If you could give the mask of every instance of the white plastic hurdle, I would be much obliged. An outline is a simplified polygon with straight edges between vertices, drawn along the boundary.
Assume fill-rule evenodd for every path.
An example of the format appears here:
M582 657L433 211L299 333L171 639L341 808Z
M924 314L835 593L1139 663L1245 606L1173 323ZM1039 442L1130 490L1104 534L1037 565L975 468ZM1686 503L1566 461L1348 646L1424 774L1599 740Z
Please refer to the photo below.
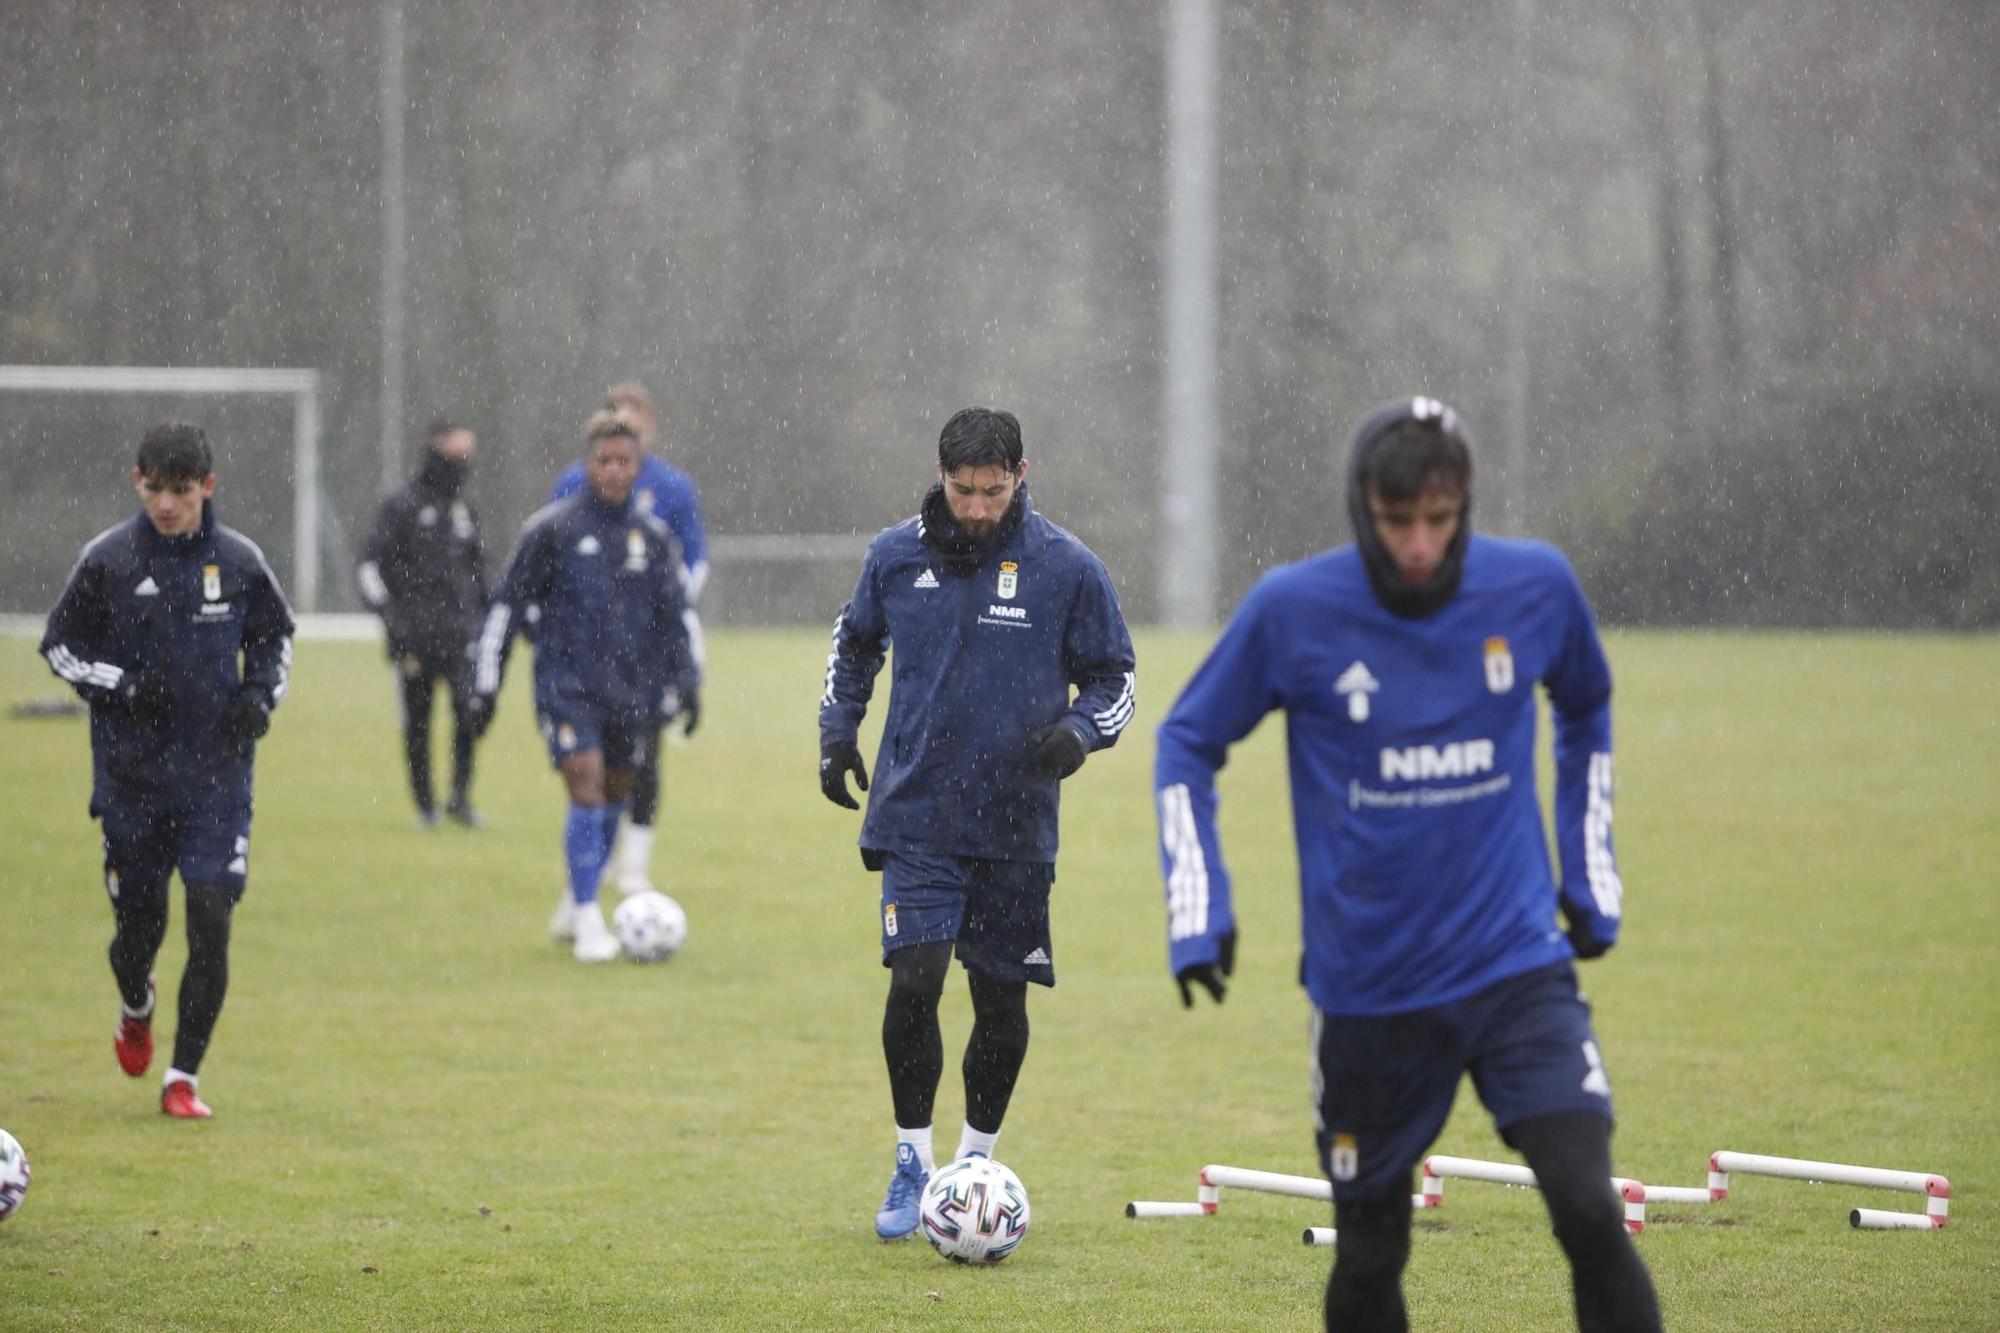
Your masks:
M1935 1230L1947 1225L1951 1185L1946 1177L1933 1173L1909 1171L1718 1150L1709 1157L1709 1198L1718 1201L1727 1198L1731 1173L1841 1184L1922 1194L1926 1196L1926 1212L1914 1213L1858 1208L1849 1211L1850 1226L1859 1229L1896 1229Z
M1126 1217L1131 1218L1155 1218L1211 1215L1220 1207L1222 1192L1225 1187L1279 1195L1312 1199L1330 1203L1332 1199L1331 1182L1317 1177L1307 1177L1211 1163L1200 1170L1196 1201L1131 1201L1126 1206ZM1412 1204L1415 1208L1436 1207L1438 1201L1413 1193Z
M1532 1189L1539 1187L1534 1171L1524 1165L1492 1162L1445 1155L1432 1155L1422 1163L1422 1197L1431 1201L1424 1206L1441 1207L1445 1178L1458 1178ZM1649 1192L1644 1183L1628 1178L1614 1176L1609 1179L1624 1201L1626 1229L1635 1235L1644 1229Z
M1320 1247L1331 1246L1336 1243L1336 1232L1334 1228L1324 1227L1306 1227L1302 1236L1303 1244L1309 1247Z

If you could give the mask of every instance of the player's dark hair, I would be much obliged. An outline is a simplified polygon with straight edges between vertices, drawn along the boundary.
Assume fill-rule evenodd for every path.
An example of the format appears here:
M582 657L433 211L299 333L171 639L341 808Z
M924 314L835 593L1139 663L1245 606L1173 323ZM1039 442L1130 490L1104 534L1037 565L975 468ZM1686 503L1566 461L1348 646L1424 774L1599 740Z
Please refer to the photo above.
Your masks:
M968 407L954 414L944 426L938 441L938 461L941 471L952 473L968 466L975 468L997 466L1010 473L1018 471L1023 457L1023 448L1019 420L1010 412L979 407Z
M621 436L630 439L637 448L641 441L636 424L622 412L610 409L602 409L592 415L587 423L585 435L587 452L600 440Z
M1447 429L1444 418L1420 419L1406 418L1375 437L1360 460L1358 478L1365 492L1394 504L1414 499L1427 489L1435 488L1463 494L1470 490L1472 467L1469 449L1459 432Z
M170 421L156 424L148 429L143 436L137 454L136 466L141 475L149 480L166 483L201 482L214 472L212 452L203 428L190 423Z

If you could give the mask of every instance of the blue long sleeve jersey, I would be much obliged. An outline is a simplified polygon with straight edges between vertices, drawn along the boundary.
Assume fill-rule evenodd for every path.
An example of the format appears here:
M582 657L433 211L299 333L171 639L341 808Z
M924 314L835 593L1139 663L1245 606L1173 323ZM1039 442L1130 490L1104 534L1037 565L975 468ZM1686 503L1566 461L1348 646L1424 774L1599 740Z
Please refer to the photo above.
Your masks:
M530 608L536 610L534 676L537 704L566 699L622 714L664 714L670 708L666 693L699 684L699 672L684 619L687 575L677 540L661 521L630 502L614 508L587 492L541 509L527 520L503 581L486 614L475 648L475 689L482 694L498 693L514 633L521 628Z
M1378 604L1353 545L1274 570L1255 585L1159 729L1155 774L1172 968L1217 960L1222 935L1234 929L1231 882L1217 837L1215 779L1229 748L1275 709L1284 709L1302 903L1303 981L1316 1006L1332 1014L1392 1014L1452 1001L1504 978L1574 955L1554 921L1557 901L1535 782L1536 681L1547 690L1555 723L1556 829L1564 900L1602 940L1616 938L1622 893L1611 841L1612 762L1609 670L1587 602L1566 559L1550 545L1473 535L1458 595L1428 619L1399 619Z
M642 457L638 476L634 484L632 502L639 510L660 519L677 538L688 574L687 599L691 607L698 602L709 572L708 542L696 485L686 473L648 452ZM549 498L552 503L583 493L586 485L585 469L581 461L569 465L557 478Z
M200 529L182 536L162 537L143 512L111 528L86 545L47 621L39 652L89 705L93 764L92 814L119 806L184 811L247 803L251 795L253 746L232 743L221 733L221 720L240 689L253 690L268 708L275 708L286 692L292 660L293 618L275 577L255 543L216 521L213 503L205 506ZM150 675L166 686L171 705L157 718L135 717L127 702L136 679Z
M969 572L954 573L922 539L916 516L878 534L868 550L854 594L836 620L819 713L821 741L854 741L890 644L894 645L892 690L860 839L863 849L1053 863L1057 856L1059 784L1026 769L1028 733L1058 721L1074 728L1093 752L1113 745L1133 714L1136 659L1114 588L1102 564L1077 538L1029 508L1018 526L1004 534Z

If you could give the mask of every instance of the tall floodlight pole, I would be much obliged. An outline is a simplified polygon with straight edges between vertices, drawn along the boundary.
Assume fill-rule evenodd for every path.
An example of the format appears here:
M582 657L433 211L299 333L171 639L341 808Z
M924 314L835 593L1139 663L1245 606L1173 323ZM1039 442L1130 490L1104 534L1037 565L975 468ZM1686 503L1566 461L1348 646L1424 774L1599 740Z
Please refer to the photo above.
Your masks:
M1169 0L1166 62L1168 175L1165 238L1165 375L1161 425L1163 440L1159 529L1158 608L1162 623L1179 628L1206 628L1214 622L1218 589L1217 483L1218 459L1216 247L1217 229L1217 24L1214 0Z
M1516 195L1511 212L1505 329L1503 459L1501 527L1508 535L1525 535L1527 524L1527 408L1530 372L1528 314L1533 233L1530 212L1533 187L1527 168L1531 156L1533 99L1532 89L1535 0L1514 0L1512 15L1512 74L1509 97L1515 166Z
M403 467L401 457L404 350L403 303L405 247L405 221L403 191L404 115L403 34L402 0L382 0L380 115L382 130L381 172L382 248L379 295L381 359L380 423L381 486L385 493L401 484Z

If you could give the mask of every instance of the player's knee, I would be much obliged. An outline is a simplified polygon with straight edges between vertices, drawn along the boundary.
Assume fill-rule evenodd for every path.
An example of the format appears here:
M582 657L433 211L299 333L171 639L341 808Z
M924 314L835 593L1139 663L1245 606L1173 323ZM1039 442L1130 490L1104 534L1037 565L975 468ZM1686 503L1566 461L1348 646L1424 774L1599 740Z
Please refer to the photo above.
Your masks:
M910 946L896 951L890 955L890 987L892 1003L907 1005L914 1004L935 1005L941 993L951 959L951 944L942 942Z
M1029 1040L1029 1022L1026 1003L1027 983L1023 981L1002 981L968 970L968 981L973 1003L976 1028L983 1040L993 1045L1025 1050Z
M234 900L228 889L220 885L190 884L187 888L187 933L190 956L226 956L234 904Z
M1336 1202L1335 1210L1336 1240L1336 1279L1369 1286L1397 1283L1408 1260L1410 1245L1410 1208L1407 1194L1392 1198Z

